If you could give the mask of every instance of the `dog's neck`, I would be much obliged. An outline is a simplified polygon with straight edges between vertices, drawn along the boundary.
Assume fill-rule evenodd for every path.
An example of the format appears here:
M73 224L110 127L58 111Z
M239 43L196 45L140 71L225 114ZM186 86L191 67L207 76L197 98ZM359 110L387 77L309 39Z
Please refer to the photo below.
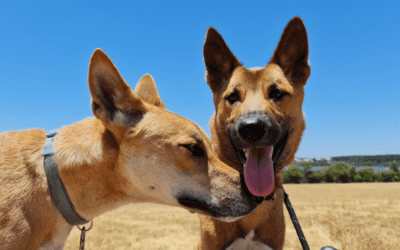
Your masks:
M119 167L118 160L118 145L111 132L107 130L101 122L95 118L89 118L69 126L63 127L57 135L55 145L55 156L61 178L77 213L85 219L89 220L107 211L109 211L125 204L136 201L135 197L131 196L133 189L124 176L123 170Z

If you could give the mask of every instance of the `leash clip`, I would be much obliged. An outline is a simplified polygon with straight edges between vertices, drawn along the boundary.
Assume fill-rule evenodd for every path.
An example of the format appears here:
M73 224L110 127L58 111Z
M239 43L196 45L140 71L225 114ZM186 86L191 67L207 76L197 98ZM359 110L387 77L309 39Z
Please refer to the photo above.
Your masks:
M88 229L84 228L86 227L84 225L81 229L79 225L77 225L78 229L81 230L81 234L80 241L79 250L84 250L85 242L85 240L86 232L92 229L93 225L93 220L90 220L90 224L91 223Z

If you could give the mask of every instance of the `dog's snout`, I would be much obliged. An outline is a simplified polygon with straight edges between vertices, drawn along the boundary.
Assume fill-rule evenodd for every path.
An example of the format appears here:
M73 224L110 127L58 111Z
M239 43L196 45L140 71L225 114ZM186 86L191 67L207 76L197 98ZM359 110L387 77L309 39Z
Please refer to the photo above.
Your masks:
M238 120L237 125L237 130L240 137L243 141L250 143L254 143L259 141L264 137L268 130L271 125L268 116L264 112L260 111L249 111Z
M256 142L262 139L267 131L267 127L265 123L260 119L253 119L250 121L243 121L239 124L238 125L238 132L241 139L247 142L252 143Z
M281 127L276 121L263 111L257 110L255 111L247 111L236 121L235 126L237 136L242 142L247 143L247 146L263 146L274 145L280 137L281 133Z

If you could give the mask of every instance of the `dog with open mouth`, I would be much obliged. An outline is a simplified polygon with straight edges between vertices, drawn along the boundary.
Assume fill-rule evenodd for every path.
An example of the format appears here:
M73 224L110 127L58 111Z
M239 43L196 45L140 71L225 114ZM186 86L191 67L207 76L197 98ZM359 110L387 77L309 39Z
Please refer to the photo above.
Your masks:
M304 96L304 87L311 72L308 60L309 52L308 40L305 25L300 17L294 17L286 26L270 61L265 67L255 68L245 68L230 50L220 34L211 26L207 31L203 51L206 70L206 81L212 91L215 108L210 124L213 148L222 161L241 173L248 189L254 196L268 198L252 213L232 223L223 222L200 214L201 230L201 240L197 249L235 249L236 243L246 237L249 233L253 233L251 240L260 242L266 247L279 250L283 248L285 235L285 224L283 212L283 180L282 169L293 161L305 127L305 122L302 107Z

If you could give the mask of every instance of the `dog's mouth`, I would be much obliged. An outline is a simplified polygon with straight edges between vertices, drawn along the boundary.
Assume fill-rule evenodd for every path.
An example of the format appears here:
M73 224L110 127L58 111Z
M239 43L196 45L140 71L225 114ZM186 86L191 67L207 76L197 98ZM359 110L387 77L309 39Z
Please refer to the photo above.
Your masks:
M179 203L192 213L197 213L205 215L210 216L223 221L230 222L237 220L253 211L256 205L245 204L227 207L225 206L219 206L198 197L188 194L182 194L177 197Z
M289 137L288 129L285 129L277 142L273 145L262 145L262 142L255 146L249 145L241 142L236 136L232 129L228 129L228 135L231 144L236 153L237 156L244 166L243 171L247 188L255 196L272 196L275 185L275 178L276 170L280 168L280 159L285 148Z

